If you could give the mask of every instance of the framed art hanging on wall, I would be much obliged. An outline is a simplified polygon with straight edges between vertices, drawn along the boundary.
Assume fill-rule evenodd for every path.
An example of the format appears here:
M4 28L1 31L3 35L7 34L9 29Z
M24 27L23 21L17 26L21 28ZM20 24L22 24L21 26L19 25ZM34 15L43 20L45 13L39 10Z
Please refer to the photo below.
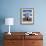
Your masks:
M33 24L34 22L34 8L21 8L20 11L20 23L23 24Z

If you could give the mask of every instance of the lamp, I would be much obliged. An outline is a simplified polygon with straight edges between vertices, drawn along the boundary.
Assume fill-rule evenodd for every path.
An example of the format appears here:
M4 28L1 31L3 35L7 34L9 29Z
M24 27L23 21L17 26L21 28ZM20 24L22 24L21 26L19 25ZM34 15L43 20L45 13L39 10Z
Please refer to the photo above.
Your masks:
M5 18L5 25L9 25L9 30L8 34L11 35L10 30L10 25L13 25L14 23L14 18Z

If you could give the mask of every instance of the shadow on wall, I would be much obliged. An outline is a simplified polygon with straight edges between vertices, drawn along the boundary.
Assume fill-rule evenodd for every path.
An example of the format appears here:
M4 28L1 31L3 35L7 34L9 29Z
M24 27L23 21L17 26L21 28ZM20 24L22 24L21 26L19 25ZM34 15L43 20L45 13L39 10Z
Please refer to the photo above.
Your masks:
M5 33L2 33L2 26L5 22L5 17L4 16L0 16L0 46L3 46L3 38L4 40L3 35Z

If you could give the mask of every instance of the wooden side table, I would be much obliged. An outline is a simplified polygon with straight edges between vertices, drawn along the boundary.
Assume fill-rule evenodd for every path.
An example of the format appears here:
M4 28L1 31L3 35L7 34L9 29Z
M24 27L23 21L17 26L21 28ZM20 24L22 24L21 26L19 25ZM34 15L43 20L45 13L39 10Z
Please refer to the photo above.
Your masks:
M32 33L37 33L39 35L25 35L26 32L11 32L11 35L8 35L6 31L4 34L4 46L43 46L43 35L39 32L34 32Z

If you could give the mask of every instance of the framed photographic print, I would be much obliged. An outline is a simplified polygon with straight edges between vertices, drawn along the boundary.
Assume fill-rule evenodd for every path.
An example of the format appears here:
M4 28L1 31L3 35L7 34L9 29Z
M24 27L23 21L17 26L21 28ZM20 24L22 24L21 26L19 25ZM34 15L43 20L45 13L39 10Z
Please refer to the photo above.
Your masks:
M21 17L20 15L21 19L20 17L21 24L33 24L34 22L34 8L22 8L20 9L20 13Z

